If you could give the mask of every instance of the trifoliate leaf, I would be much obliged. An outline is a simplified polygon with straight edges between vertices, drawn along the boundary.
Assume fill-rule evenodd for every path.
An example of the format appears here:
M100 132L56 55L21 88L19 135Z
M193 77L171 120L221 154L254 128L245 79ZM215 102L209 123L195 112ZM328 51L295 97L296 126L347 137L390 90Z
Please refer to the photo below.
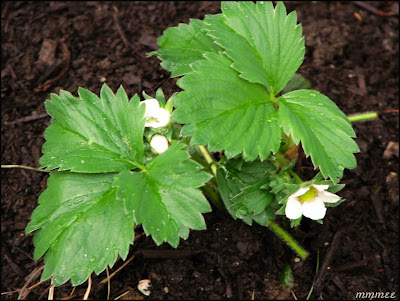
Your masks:
M45 258L45 268L42 275L42 281L52 276L55 286L63 284L70 279L73 285L78 285L86 281L93 271L99 274L108 266L113 267L118 255L124 260L127 256L130 244L133 243L135 222L132 212L126 213L122 202L116 198L116 188L111 187L116 174L83 174L67 172L54 172L50 174L48 181L48 187L41 195L39 199L39 205L32 214L31 220L26 229L26 233L36 230L33 241L35 246L34 256L36 260L46 253Z
M136 95L129 101L124 90L121 86L115 95L107 85L103 85L101 92L101 98L83 88L79 89L79 98L74 97L68 91L61 91L59 96L52 94L51 99L45 102L46 109L52 118L52 124L46 129L45 136L46 141L43 147L43 155L40 161L41 165L49 170L57 168L61 171L68 170L87 173L114 172L137 168L143 164L143 133L145 121L144 116L145 106L139 106L139 97Z
M183 144L174 144L165 152L146 165L146 169L141 172L135 172L125 171L118 175L114 184L118 189L117 198L124 203L126 213L133 213L137 224L142 224L143 228L147 235L151 235L156 244L167 242L175 248L179 243L179 237L187 238L190 229L200 230L206 228L202 213L212 211L209 203L198 188L208 181L211 176L201 170L201 165L189 159L187 152L182 150Z
M342 111L338 108L334 102L324 95L314 90L297 90L281 96L278 100L279 108L279 119L286 134L292 136L294 142L297 144L301 142L306 155L310 156L315 168L319 167L322 174L325 178L329 178L336 183L343 175L344 168L355 168L357 163L353 154L359 151L358 146L352 138L355 134L350 122Z
M60 92L60 96L52 95L52 100L46 102L46 108L52 117L52 123L46 131L46 142L41 163L49 169L59 168L59 171L52 171L48 181L48 187L39 198L39 205L32 215L31 221L26 229L27 233L34 231L35 259L45 255L45 268L42 275L43 281L52 276L56 287L71 279L72 285L78 285L86 281L92 272L101 273L106 267L114 264L118 256L125 260L134 237L134 227L142 222L146 234L152 235L157 245L165 241L176 247L180 237L187 238L190 229L204 229L205 225L202 213L212 210L199 188L212 177L201 170L201 165L189 159L188 153L182 149L183 145L174 144L160 156L145 158L143 140L145 120L144 116L145 106L139 104L139 97L135 96L129 101L124 91L121 87L115 95L107 86L103 86L100 99L87 90L79 89L79 99L64 91Z
M224 166L217 169L217 182L220 193L225 206L232 217L241 219L246 223L251 225L253 220L262 225L266 226L268 223L268 219L273 219L275 215L274 211L276 207L273 194L271 194L269 190L260 188L267 182L269 178L268 174L276 168L267 161L262 162L258 161L249 162L245 162L238 170L233 159Z
M171 72L171 77L177 77L191 72L192 70L190 65L195 61L203 59L203 54L207 52L217 52L222 49L215 44L211 38L207 36L204 30L204 21L194 19L190 19L190 25L181 23L176 27L171 27L164 31L164 34L156 41L160 49L149 54L152 55L158 55L159 59L162 60L161 66L166 70ZM214 16L208 16L205 18L214 18Z
M229 56L233 61L232 67L239 72L241 77L253 83L258 83L266 87L270 94L277 95L286 85L303 62L305 51L305 43L302 37L302 26L298 25L296 12L287 13L283 2L279 2L274 9L272 2L266 2L260 1L256 3L243 1L235 2L226 1L222 3L222 18L216 18L206 21L208 33L218 45L225 49L225 54Z
M277 113L264 87L240 78L238 72L231 68L232 61L225 56L212 53L204 54L206 60L197 61L192 65L194 72L180 79L177 83L184 91L177 95L173 103L176 108L171 117L173 121L186 124L181 132L183 136L192 136L191 144L195 145L199 144L208 145L209 150L213 152L225 150L225 154L228 158L232 158L242 152L245 160L254 160L258 156L262 159L266 159L271 152L275 153L280 148L281 129L277 119Z

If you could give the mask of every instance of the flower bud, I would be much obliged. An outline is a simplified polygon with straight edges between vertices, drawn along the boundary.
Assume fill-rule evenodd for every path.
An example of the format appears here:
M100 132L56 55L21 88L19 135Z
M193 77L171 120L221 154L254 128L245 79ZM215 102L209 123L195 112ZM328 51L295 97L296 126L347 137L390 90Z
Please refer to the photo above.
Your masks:
M164 152L168 149L168 141L166 137L162 135L157 134L153 136L150 142L150 145L154 152L158 154L162 154Z

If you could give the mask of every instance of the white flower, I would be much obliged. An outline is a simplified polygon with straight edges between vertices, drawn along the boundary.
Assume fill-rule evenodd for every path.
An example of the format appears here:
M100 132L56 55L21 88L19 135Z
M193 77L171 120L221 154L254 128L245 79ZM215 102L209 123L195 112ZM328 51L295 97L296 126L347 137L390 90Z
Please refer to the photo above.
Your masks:
M338 202L341 198L335 194L325 191L330 185L311 185L308 187L300 188L293 194L289 197L286 205L285 212L286 217L293 220L300 218L303 215L311 219L316 220L323 219L326 213L326 208L324 203L334 203Z
M144 103L146 107L145 114L146 121L145 123L145 127L159 128L164 127L169 124L170 118L170 112L162 108L160 108L159 102L155 99L146 99L140 104Z
M166 137L162 135L156 134L151 138L150 145L153 150L158 154L160 154L164 152L168 149L168 141Z

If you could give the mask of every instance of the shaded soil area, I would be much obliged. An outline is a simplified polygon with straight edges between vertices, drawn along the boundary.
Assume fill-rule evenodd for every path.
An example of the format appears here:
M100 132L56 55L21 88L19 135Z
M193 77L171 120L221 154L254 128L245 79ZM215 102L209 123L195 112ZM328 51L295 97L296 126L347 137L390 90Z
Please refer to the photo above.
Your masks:
M238 220L233 220L225 211L216 209L205 216L208 230L193 232L176 250L166 245L157 247L150 237L138 237L127 258L134 258L111 279L110 299L128 292L122 299L305 299L313 285L311 299L354 299L357 292L394 292L398 300L399 243L398 230L399 214L398 169L398 29L398 2L364 2L362 8L358 2L286 2L288 11L296 10L300 21L303 25L307 48L305 60L299 72L312 82L313 88L330 97L347 114L370 111L379 111L379 119L354 124L361 152L356 155L359 166L353 170L346 170L343 182L348 185L340 193L347 201L338 207L329 209L323 225L305 219L297 230L288 230L311 254L306 261L298 261L294 253L268 229L257 225L249 226ZM130 95L144 91L152 96L161 86L168 97L180 89L161 67L156 57L147 58L146 53L156 49L156 41L166 28L211 14L220 12L220 2L1 2L2 55L1 59L2 139L1 164L19 164L37 167L44 141L43 134L50 121L44 109L44 101L52 93L64 89L76 94L79 85L98 94L104 81L115 91L121 83ZM24 231L39 196L46 186L47 173L17 169L2 169L1 211L1 285L2 299L16 299L24 286L28 288L38 282L43 260L33 261L32 234L25 236ZM68 282L55 289L55 299L82 299L87 287L86 283L73 290ZM107 277L105 272L93 277L91 299L107 299L107 285L100 282ZM47 299L50 280L22 292L25 299ZM293 268L294 286L290 288L280 284L279 277L285 262ZM296 169L304 179L310 179L315 173L308 159L301 159ZM135 289L141 279L151 279L152 285L150 298L143 296ZM110 271L115 271L124 264L120 259ZM277 222L287 227L279 218Z

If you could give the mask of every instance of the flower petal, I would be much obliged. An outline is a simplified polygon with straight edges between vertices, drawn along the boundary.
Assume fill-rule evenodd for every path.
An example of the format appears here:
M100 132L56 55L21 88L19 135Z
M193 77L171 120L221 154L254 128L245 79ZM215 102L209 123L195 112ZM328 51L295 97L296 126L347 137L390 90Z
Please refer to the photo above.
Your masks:
M312 199L312 200L304 202L302 205L302 209L303 213L304 216L309 218L315 220L323 219L326 213L326 209L324 203L322 199L318 197L316 197Z
M166 109L160 108L155 112L156 113L152 116L157 120L157 124L153 124L151 127L155 128L159 128L167 126L170 120L170 113Z
M312 186L319 191L323 191L329 188L329 185L325 185L321 184L319 185L313 184L315 185L310 185Z
M145 116L147 118L155 117L154 114L158 111L160 107L159 102L155 99L146 99L140 104L144 103L146 105Z
M296 192L291 195L291 196L295 197L300 196L306 193L309 189L309 187L302 187L304 188L299 188Z
M297 197L294 197L293 195L289 197L287 202L286 204L285 213L286 217L293 220L297 219L302 216L302 205L299 201Z
M337 202L342 198L338 196L337 195L326 191L323 191L318 193L318 197L321 198L324 203L335 203Z

